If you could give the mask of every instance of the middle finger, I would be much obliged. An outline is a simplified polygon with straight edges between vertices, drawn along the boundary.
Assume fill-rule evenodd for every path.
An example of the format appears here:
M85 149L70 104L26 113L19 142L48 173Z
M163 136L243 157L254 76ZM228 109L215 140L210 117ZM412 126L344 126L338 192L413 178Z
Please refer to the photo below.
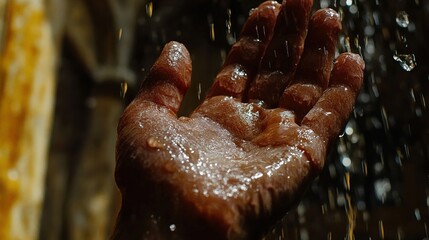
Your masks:
M275 107L284 89L294 74L304 48L304 43L307 33L307 28L313 0L288 0L283 3L277 19L273 37L262 59L259 74L251 84L248 94L249 101L263 101L267 107Z

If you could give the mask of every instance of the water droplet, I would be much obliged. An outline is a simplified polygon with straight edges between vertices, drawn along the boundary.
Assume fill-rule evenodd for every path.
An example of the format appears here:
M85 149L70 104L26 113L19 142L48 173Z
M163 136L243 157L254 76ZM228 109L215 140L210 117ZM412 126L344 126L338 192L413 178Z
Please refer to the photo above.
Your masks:
M237 65L234 69L232 73L231 80L236 81L239 79L245 79L247 78L247 74L245 70L239 65Z
M259 30L258 26L255 26L256 33L256 37L257 41L260 41L260 37Z
M161 149L163 147L162 143L160 143L157 139L150 137L147 141L147 145L151 148L157 149Z
M350 13L354 14L358 13L358 9L359 10L357 6L355 5L351 5L349 9Z
M348 168L351 167L351 163L352 163L350 158L348 156L344 155L342 156L341 157L341 163L342 163L344 167Z
M345 130L345 133L350 136L351 135L355 132L354 131L353 127L349 126L347 126Z
M263 175L263 173L259 172L258 172L252 176L252 179L257 179L262 177Z
M289 51L288 42L286 39L285 44L285 46L287 57L289 57Z
M408 15L405 11L401 11L397 13L396 18L396 22L398 25L399 26L403 28L407 28L410 22L409 21Z
M249 16L253 14L257 9L258 8L252 8L249 12Z
M392 187L389 179L387 178L383 178L385 179L380 179L375 181L374 183L374 187L375 195L380 202L384 203L389 193L392 189Z
M174 232L176 229L176 225L174 224L172 224L169 226L170 230L170 231Z
M126 93L128 88L128 86L126 82L121 82L121 87L120 96L123 98L125 98Z
M421 214L419 209L417 207L414 211L414 215L415 215L417 221L420 221L421 219Z
M400 63L400 65L404 70L409 71L413 70L417 65L416 59L414 54L395 54L393 57L394 60Z

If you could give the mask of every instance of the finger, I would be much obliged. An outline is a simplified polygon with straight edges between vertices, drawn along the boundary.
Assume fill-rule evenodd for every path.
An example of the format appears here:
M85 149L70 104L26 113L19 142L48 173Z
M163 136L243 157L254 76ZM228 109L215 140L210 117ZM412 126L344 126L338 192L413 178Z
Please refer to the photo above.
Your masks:
M177 113L185 93L190 86L192 69L190 56L186 48L183 44L176 42L170 42L166 44L159 57L152 67L146 79L143 83L136 99L150 101L164 107L167 107L175 113Z
M265 50L268 43L271 39L274 27L279 10L280 4L274 1L268 1L263 3L257 8L253 10L243 28L239 41L233 45L229 53L221 70L217 76L211 88L208 92L207 97L211 97L219 95L223 95L230 96L241 99L247 84L247 80L253 78L257 71L260 63L260 60Z
M250 86L249 93L249 101L256 101L263 100L269 107L273 107L278 104L278 100L283 92L285 87L294 74L302 53L304 46L304 42L307 32L307 28L313 0L288 0L283 3L277 20L272 39L267 48L262 60L260 70L260 74Z
M314 131L317 135L321 137L323 141L330 145L343 127L347 120L349 115L353 108L356 97L360 89L363 79L364 62L359 55L350 53L344 53L339 56L334 64L329 85L329 86L315 105L304 118L301 125L308 127Z
M295 77L286 89L280 99L279 106L286 109L294 111L297 117L298 124L302 118L314 105L320 97L323 91L327 87L333 63L338 36L338 33L341 28L340 16L333 9L320 9L311 18L307 37L305 43L304 51L296 71Z

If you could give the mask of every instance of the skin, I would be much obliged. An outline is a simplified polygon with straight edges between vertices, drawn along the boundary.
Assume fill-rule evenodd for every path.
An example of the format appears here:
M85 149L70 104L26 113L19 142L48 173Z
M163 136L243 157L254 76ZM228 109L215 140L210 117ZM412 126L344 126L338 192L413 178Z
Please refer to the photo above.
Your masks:
M312 0L289 0L281 5L275 2L264 2L252 12L243 29L239 40L232 48L204 101L189 117L176 117L184 94L190 85L191 71L190 55L182 44L173 41L167 44L145 80L136 98L126 109L119 123L116 157L117 161L115 177L122 194L122 206L112 239L248 239L257 238L299 201L307 185L323 168L329 147L345 124L352 109L363 78L364 61L356 54L343 53L334 61L337 34L341 27L339 15L335 11L328 9L319 10L310 17Z

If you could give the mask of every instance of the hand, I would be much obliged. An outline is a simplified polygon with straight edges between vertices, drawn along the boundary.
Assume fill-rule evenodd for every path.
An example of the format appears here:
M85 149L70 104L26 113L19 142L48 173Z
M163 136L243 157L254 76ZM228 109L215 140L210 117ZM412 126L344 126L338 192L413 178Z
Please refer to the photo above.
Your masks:
M353 108L356 96L362 83L364 63L358 55L347 53L342 54L334 61L337 34L341 27L339 16L335 11L328 9L319 10L310 18L312 0L288 0L280 6L277 2L265 2L252 12L243 29L239 40L232 48L205 100L190 117L176 117L184 94L190 85L191 63L189 54L184 46L176 42L168 43L150 71L136 98L125 110L118 127L116 180L123 197L122 207L113 238L118 239L165 238L226 239L255 238L284 215L289 208L296 204L308 183L318 174L323 167L329 146L338 135Z

